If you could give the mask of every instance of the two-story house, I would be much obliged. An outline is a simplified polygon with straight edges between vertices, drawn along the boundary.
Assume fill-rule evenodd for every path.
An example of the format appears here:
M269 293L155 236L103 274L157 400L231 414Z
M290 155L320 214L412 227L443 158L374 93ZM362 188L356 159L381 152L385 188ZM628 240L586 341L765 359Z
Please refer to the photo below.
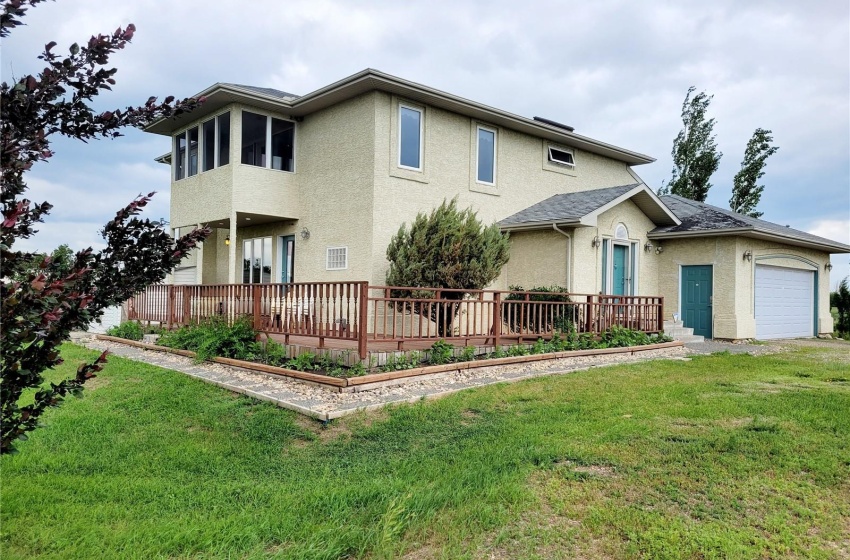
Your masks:
M455 196L461 207L473 207L484 222L496 222L512 236L511 258L494 287L560 285L575 293L664 295L668 317L677 313L700 334L728 339L810 336L833 331L828 302L829 253L850 252L850 246L678 197L657 197L632 168L654 161L651 157L577 134L571 127L538 117L524 117L369 69L302 96L267 88L218 83L197 94L207 100L197 111L151 124L146 131L171 137L172 151L156 159L171 166L171 224L176 232L206 224L214 233L174 274L174 283L206 284L365 280L380 286L387 270L386 246L401 224Z

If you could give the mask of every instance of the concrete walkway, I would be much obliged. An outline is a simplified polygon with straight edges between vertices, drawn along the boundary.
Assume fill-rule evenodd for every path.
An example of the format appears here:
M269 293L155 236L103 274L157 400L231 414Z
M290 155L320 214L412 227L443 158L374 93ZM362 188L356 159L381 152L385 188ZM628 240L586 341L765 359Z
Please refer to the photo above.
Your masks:
M512 382L547 375L557 375L599 366L642 361L661 358L685 359L689 351L683 347L646 351L637 355L617 354L568 358L520 364L486 367L431 375L426 378L415 378L406 384L350 393L333 392L308 382L207 362L198 364L189 358L161 352L151 351L108 341L82 339L78 341L93 349L108 350L115 355L181 372L209 383L310 416L323 422L362 410L381 408L389 404L410 402L439 397L463 390L503 382Z

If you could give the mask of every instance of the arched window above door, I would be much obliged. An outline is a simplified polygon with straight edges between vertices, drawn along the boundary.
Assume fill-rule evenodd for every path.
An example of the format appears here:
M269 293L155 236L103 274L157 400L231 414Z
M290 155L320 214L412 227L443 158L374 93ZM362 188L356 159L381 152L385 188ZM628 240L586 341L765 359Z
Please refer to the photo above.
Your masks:
M622 223L618 223L615 229L615 239L620 240L628 240L628 230L626 226Z

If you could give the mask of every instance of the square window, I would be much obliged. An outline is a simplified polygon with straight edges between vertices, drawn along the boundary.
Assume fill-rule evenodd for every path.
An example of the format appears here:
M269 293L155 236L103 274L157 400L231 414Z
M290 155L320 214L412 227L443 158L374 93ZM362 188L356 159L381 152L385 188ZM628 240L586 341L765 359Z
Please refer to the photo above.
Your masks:
M327 251L326 270L342 270L347 269L347 247L328 247Z

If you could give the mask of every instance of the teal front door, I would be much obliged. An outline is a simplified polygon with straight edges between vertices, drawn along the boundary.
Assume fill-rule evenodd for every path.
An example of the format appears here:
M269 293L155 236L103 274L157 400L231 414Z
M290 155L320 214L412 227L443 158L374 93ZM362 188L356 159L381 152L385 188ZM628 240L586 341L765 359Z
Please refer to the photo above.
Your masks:
M627 257L628 247L621 245L613 245L613 252L612 295L626 295L627 291L626 281L627 277Z
M701 335L707 338L712 338L712 318L713 274L711 265L702 265L698 266L682 266L682 286L681 303L682 319L685 327L694 328L694 335Z

